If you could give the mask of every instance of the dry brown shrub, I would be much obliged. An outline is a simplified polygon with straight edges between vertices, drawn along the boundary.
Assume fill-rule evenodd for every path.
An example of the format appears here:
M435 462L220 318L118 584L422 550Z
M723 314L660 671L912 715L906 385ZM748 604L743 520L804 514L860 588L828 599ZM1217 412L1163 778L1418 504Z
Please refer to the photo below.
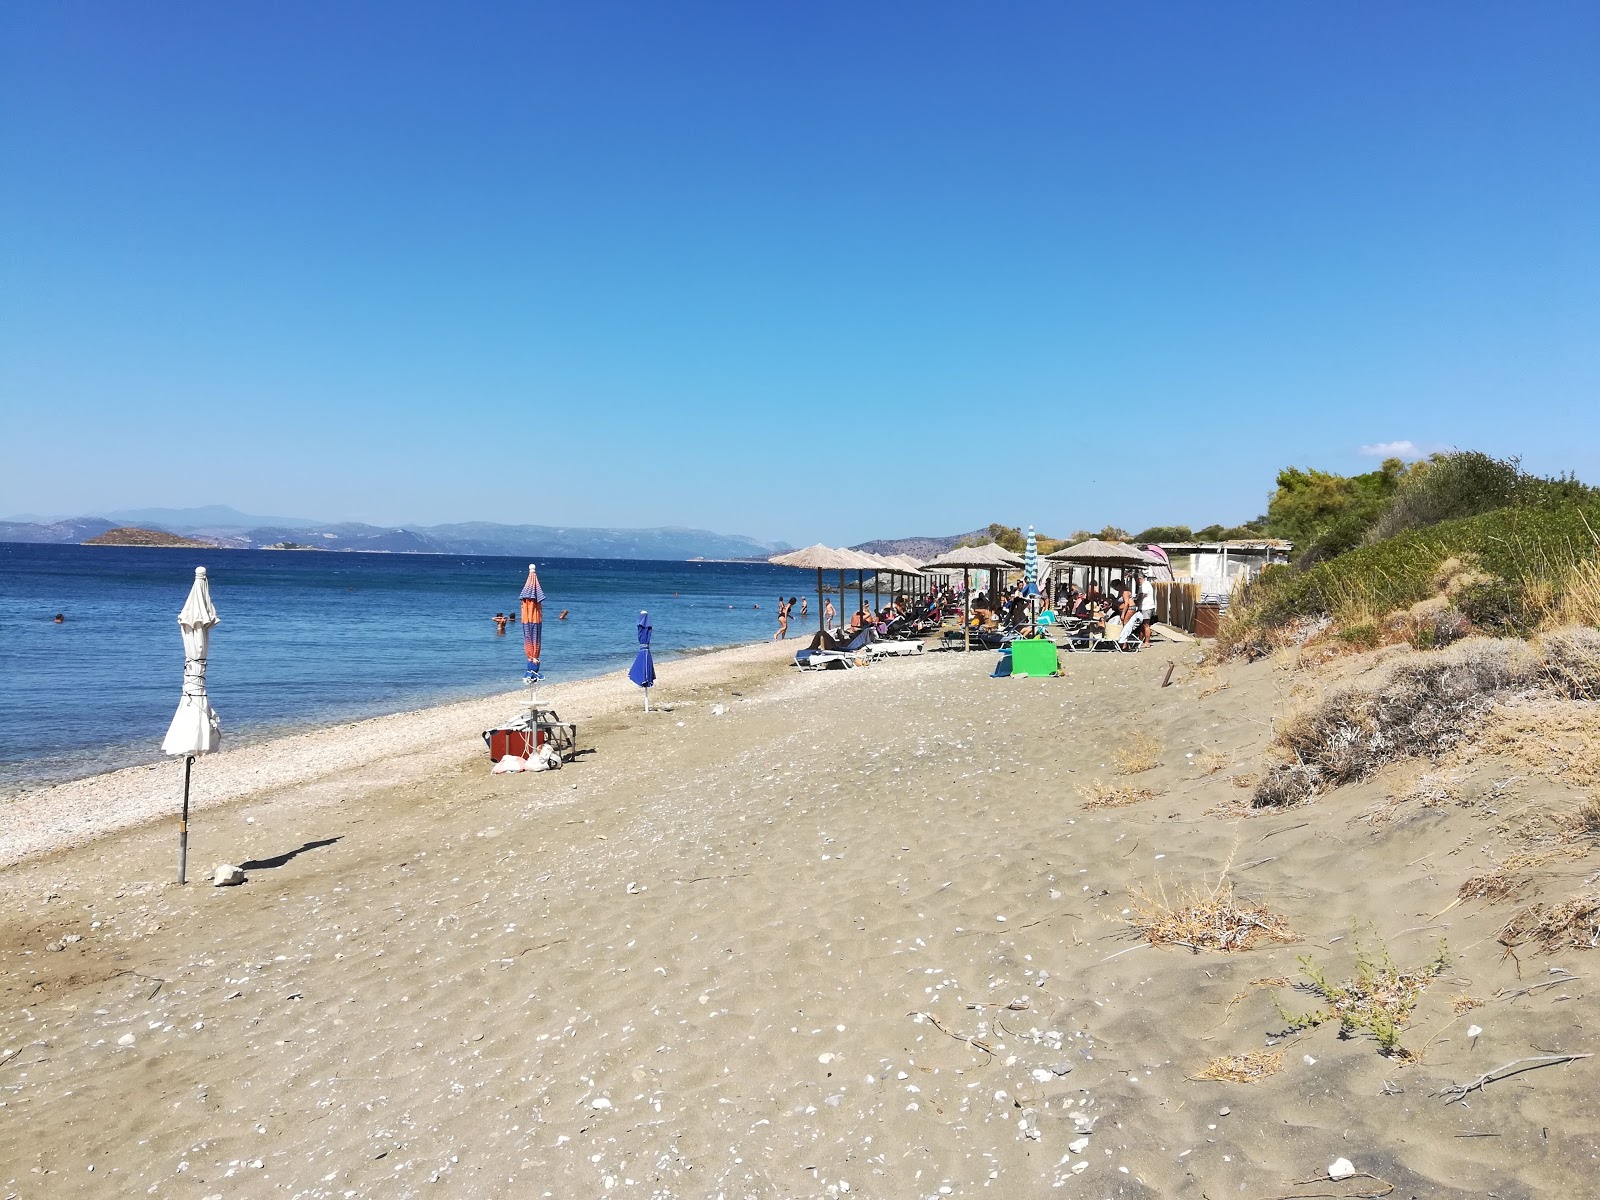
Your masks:
M1549 954L1565 948L1591 948L1600 943L1600 894L1575 897L1556 906L1537 903L1524 908L1511 918L1498 934L1497 940L1510 951L1531 941Z
M1461 994L1452 999L1452 1010L1457 1016L1486 1005L1486 1000L1482 998L1465 994Z
M1502 866L1485 873L1468 878L1458 889L1458 898L1463 901L1480 900L1490 903L1509 901L1527 885L1527 879L1511 875L1503 865Z
M1252 1083L1273 1075L1281 1069L1284 1057L1283 1051L1259 1049L1238 1055L1225 1055L1212 1059L1200 1073L1192 1078L1196 1080L1242 1083Z
M1539 678L1541 655L1521 641L1478 639L1444 650L1395 658L1371 682L1335 691L1311 706L1291 714L1277 724L1277 741L1292 759L1272 769L1258 786L1254 798L1258 808L1296 804L1323 790L1366 777L1387 763L1413 757L1435 757L1464 743L1499 699L1512 691L1529 687Z
M1256 811L1249 803L1247 799L1239 798L1229 798L1211 806L1204 810L1202 815L1220 817L1233 820L1243 819L1256 815Z
M1204 773L1208 775L1218 773L1228 765L1230 760L1227 756L1216 750L1207 750L1197 755L1194 761L1196 766Z
M1285 987L1290 986L1290 980L1285 977L1259 977L1248 981L1251 986L1262 987Z
M1231 684L1227 682L1220 682L1208 686L1198 693L1197 699L1205 699L1222 691L1230 688Z
M1132 914L1127 920L1152 945L1179 945L1197 952L1204 950L1232 952L1252 949L1259 941L1292 942L1298 939L1283 917L1259 903L1242 902L1235 897L1233 885L1223 879L1215 888L1189 887L1179 892L1175 901L1170 901L1158 881L1156 893L1141 887L1132 892Z
M1124 775L1132 775L1152 769L1159 764L1160 745L1147 734L1141 732L1133 735L1124 746L1118 748L1112 755L1118 773Z
M1565 837L1572 841L1591 840L1600 839L1600 798L1590 797L1583 800L1570 811L1557 816L1557 822L1562 827Z
M1235 787L1246 788L1254 786L1259 781L1259 775L1253 772L1237 773L1230 777L1230 781Z
M1081 786L1078 790L1083 799L1082 808L1090 810L1126 807L1153 798L1156 793L1149 789L1137 788L1127 785L1109 785L1096 778L1090 784Z

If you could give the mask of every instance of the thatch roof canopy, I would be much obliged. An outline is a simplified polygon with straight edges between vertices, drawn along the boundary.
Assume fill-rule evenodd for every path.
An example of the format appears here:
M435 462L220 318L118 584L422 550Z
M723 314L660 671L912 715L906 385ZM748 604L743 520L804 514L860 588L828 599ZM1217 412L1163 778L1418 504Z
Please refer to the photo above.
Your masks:
M1023 560L997 543L992 542L976 547L957 547L938 556L923 565L923 570L928 571L1016 569L1023 567Z
M866 569L858 561L853 552L817 544L812 546L770 557L768 561L772 564L804 568L818 568L828 570L847 570Z
M1137 547L1123 543L1113 543L1092 538L1053 552L1045 557L1053 561L1095 566L1136 565L1142 566L1150 562L1144 552Z

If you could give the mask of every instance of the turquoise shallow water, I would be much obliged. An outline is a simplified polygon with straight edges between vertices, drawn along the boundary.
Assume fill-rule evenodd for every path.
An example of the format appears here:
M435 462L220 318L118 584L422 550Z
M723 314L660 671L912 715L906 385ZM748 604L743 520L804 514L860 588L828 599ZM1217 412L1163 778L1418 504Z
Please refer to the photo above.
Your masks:
M178 700L183 657L176 621L197 565L206 565L221 623L212 635L208 687L228 739L252 739L324 722L353 719L518 688L525 667L519 625L497 638L490 618L497 611L515 613L527 558L93 547L0 543L0 788L63 779L160 758L159 744ZM537 559L547 596L542 665L549 681L588 677L627 666L635 653L637 612L651 612L659 674L668 679L674 653L770 637L776 625L776 596L815 591L815 573L759 564ZM572 611L566 623L554 619L563 607Z

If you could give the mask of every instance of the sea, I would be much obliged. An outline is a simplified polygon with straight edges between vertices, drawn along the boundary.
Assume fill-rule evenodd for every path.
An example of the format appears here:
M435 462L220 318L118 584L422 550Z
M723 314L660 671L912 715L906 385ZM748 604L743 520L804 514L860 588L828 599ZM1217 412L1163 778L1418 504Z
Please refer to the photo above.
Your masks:
M317 726L517 690L525 668L520 625L496 636L494 613L516 614L528 558L253 550L209 550L0 543L0 794L161 759L159 746L179 699L184 654L176 619L199 565L206 566L220 623L211 636L207 690L222 721L226 746ZM815 572L761 563L536 559L546 596L541 666L549 682L590 677L626 667L636 654L639 611L650 613L658 677L667 684L675 658L773 635L779 594L815 597Z

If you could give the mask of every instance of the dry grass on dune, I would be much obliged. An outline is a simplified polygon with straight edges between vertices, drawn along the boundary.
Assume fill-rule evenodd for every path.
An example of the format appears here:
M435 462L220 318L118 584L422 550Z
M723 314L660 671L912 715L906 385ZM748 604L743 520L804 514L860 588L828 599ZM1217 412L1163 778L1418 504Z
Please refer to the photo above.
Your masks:
M1509 953L1530 942L1549 954L1565 948L1588 949L1600 944L1600 894L1584 894L1555 905L1537 903L1524 908L1511 918L1496 936Z
M1212 1059L1201 1072L1190 1078L1201 1081L1253 1083L1277 1073L1282 1067L1284 1056L1283 1051L1259 1049L1242 1054L1221 1056Z
M1181 946L1198 953L1203 950L1230 952L1249 950L1261 941L1292 942L1298 939L1284 917L1262 904L1243 901L1236 898L1232 884L1222 879L1214 888L1190 887L1182 890L1170 901L1159 881L1155 893L1141 887L1132 893L1133 905L1129 922L1149 944Z
M1113 758L1118 774L1131 775L1150 770L1159 765L1160 745L1148 734L1140 732L1133 735L1125 744L1114 751Z

